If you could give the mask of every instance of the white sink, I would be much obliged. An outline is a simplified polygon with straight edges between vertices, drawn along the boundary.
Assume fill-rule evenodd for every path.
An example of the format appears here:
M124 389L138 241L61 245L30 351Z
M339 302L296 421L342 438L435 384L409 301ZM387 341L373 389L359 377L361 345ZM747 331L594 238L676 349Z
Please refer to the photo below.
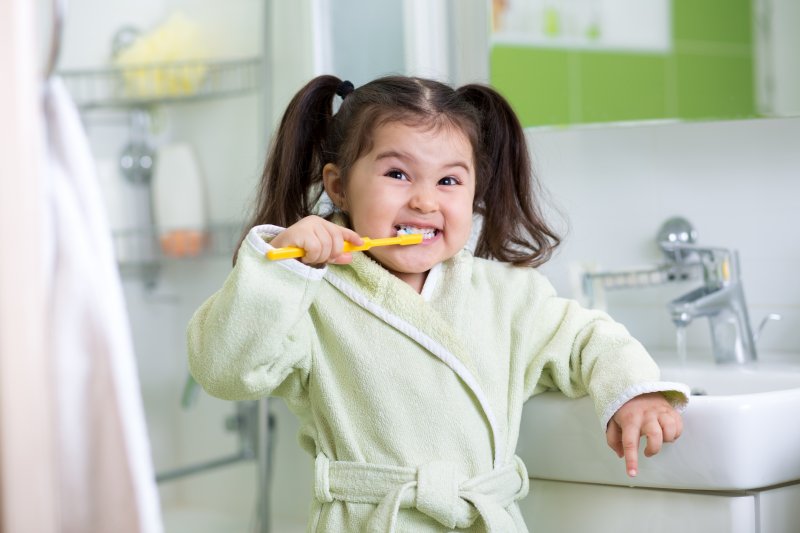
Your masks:
M800 479L800 366L758 364L748 366L719 366L711 364L662 365L662 380L684 382L700 395L693 395L683 415L684 432L678 441L664 446L659 454L645 459L640 445L639 475L631 479L625 474L624 461L616 456L607 445L591 402L588 398L571 400L556 392L541 394L528 402L523 411L518 453L525 463L532 478L632 486L706 490L741 490L761 488Z

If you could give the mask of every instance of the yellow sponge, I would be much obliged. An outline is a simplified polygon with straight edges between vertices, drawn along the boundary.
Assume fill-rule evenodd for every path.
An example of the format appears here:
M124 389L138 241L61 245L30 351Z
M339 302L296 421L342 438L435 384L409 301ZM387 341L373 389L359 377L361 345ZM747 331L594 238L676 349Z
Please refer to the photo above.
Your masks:
M148 33L141 36L117 55L114 62L116 66L123 68L126 95L136 97L157 97L191 95L199 90L206 76L208 68L204 59L207 55L200 27L181 13L175 13L162 24Z

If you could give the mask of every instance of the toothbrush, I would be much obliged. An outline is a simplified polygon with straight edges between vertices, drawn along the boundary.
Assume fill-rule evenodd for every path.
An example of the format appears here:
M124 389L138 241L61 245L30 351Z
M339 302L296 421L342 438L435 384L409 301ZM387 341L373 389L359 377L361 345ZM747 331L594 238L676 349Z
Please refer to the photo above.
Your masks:
M366 237L362 237L363 245L357 246L348 242L344 242L343 252L364 251L376 246L401 245L406 245L419 244L423 239L423 234L408 234L395 237L373 239ZM283 247L267 251L266 255L269 260L279 260L303 257L305 254L305 250L298 247Z

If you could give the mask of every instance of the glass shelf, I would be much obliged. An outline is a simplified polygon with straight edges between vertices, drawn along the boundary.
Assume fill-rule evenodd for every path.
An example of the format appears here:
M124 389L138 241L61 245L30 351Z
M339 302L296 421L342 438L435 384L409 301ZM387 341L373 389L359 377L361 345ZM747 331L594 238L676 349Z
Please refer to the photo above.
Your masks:
M140 108L166 103L177 103L230 97L253 91L260 85L262 72L260 58L218 61L188 61L102 69L62 70L58 74L64 81L77 106L82 110L117 108Z
M154 283L162 264L166 261L197 260L203 258L215 257L231 259L242 235L242 227L237 224L217 224L204 229L200 239L192 238L183 241L174 234L171 236L154 227L126 229L113 231L112 238L115 254L120 273L124 277L135 277ZM201 232L195 232L195 236L199 236ZM185 236L188 231L180 233Z

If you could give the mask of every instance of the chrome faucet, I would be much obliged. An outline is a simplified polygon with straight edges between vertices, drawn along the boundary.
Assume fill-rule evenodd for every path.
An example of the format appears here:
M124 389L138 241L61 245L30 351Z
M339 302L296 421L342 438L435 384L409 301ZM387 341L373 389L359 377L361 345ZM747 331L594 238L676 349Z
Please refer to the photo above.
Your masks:
M696 244L697 232L692 224L683 217L675 216L665 221L657 232L656 241L664 255L664 261L652 267L611 271L586 271L581 274L582 295L587 306L594 307L603 299L603 292L608 289L620 289L651 286L675 282L701 281L702 285L669 303L668 308L675 326L683 329L697 317L708 317L710 325L714 358L719 363L744 363L757 361L756 343L760 333L769 320L780 320L780 315L772 313L766 315L755 334L751 326L740 273L738 254L735 250L725 248L700 246ZM679 350L685 350L685 343L679 342Z
M756 338L751 327L741 279L737 252L731 249L703 247L684 243L662 242L661 245L665 252L676 252L678 256L688 258L694 255L702 265L704 282L702 286L683 295L669 303L668 307L674 324L678 327L685 327L697 317L705 317L709 319L714 357L717 363L745 363L757 361ZM775 316L769 316L761 326L767 321Z

